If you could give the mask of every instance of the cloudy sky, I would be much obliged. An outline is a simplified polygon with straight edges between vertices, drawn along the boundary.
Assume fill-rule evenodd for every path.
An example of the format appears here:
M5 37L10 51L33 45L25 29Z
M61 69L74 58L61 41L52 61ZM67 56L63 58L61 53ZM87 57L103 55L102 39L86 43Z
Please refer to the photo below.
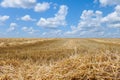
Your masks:
M120 0L0 0L0 37L107 37L116 37L120 38Z

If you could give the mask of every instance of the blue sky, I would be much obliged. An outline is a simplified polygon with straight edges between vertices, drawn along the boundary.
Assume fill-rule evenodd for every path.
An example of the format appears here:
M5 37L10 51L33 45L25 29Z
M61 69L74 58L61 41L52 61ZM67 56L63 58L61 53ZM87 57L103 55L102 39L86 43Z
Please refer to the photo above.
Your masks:
M120 38L120 0L0 0L0 37L47 37L72 37L70 38L77 37L101 37L110 38L115 37Z

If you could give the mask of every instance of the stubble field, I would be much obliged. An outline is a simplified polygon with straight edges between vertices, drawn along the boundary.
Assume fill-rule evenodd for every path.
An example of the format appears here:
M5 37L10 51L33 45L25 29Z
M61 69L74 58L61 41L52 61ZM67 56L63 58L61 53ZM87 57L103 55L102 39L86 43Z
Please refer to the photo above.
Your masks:
M83 39L69 39L65 38L57 39L25 39L23 38L19 39L15 38L17 39L0 39L0 80L120 80L120 39L89 39L91 38Z

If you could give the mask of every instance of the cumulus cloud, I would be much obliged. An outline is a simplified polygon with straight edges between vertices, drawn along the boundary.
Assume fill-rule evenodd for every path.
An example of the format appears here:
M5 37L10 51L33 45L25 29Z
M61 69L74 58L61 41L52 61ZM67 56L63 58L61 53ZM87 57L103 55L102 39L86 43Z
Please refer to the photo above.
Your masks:
M102 6L113 5L120 5L120 0L98 0Z
M30 34L32 34L36 32L38 32L38 30L34 30L33 27L23 27L22 30Z
M35 0L3 0L0 4L0 6L7 8L9 7L12 8L18 8L31 9L31 8L34 9L35 12L42 12L48 10L50 7L50 3L46 2L41 3L37 3L37 1Z
M31 8L35 6L36 2L36 0L3 0L0 5L3 7L7 7L6 8L8 7L17 8Z
M56 28L60 26L65 26L66 24L66 16L68 11L68 7L65 5L61 5L59 11L56 13L54 17L48 18L39 18L41 19L37 22L37 26L45 27L50 28Z
M117 28L119 27L120 29L120 5L119 5L115 7L115 11L109 14L102 19L102 22L106 24L106 26L110 27Z
M6 15L2 16L0 14L0 22L3 22L9 19L10 17Z
M87 36L92 35L103 36L107 36L111 34L111 35L115 33L109 31L114 31L118 33L120 33L119 28L120 30L120 5L118 5L116 6L114 11L105 16L102 15L104 14L100 11L86 10L83 11L80 17L80 20L78 24L76 25L78 26L71 26L71 31L68 31L63 34L68 35L79 35L77 36L84 35L89 35ZM110 33L105 33L108 32Z
M5 15L1 16L0 14L0 26L5 24L3 23L10 18L9 16Z
M30 15L26 15L22 17L21 16L21 20L26 21L35 21L35 19L32 19Z
M48 32L44 32L43 31L42 36L51 37L56 37L54 36L58 37L62 37L60 36L64 37L62 35L62 30L52 30Z
M34 6L34 11L37 12L42 12L48 10L50 7L50 3L46 2L42 2L44 3L37 3L35 7Z
M102 17L102 12L100 11L95 11L95 12L92 10L87 10L89 11L85 10L84 10L80 18L81 18L81 20L79 24L77 25L80 27L96 27L100 26L100 21Z
M81 15L80 18L80 20L77 26L78 27L72 26L71 27L72 31L69 31L64 34L81 34L82 34L86 32L87 31L89 31L97 28L101 26L102 12L100 11L95 11L95 12L92 10L84 10ZM80 32L81 32L82 33L80 33Z
M8 32L13 31L15 30L18 25L15 23L11 23L9 29L7 30Z

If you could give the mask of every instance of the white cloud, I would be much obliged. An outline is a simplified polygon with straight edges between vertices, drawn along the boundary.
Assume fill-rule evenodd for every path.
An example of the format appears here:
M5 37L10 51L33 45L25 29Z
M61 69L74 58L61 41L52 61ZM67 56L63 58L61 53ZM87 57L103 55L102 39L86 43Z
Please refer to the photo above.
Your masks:
M120 5L120 0L99 0L99 2L100 2L102 6L113 5Z
M7 7L18 8L31 8L35 6L36 2L36 0L3 0L0 5L3 7Z
M31 15L26 15L22 17L21 16L21 20L26 21L35 21L35 19L33 19L29 16Z
M110 24L106 25L112 28L120 28L120 23L114 23L112 24L111 22Z
M118 29L120 29L120 5L117 5L115 8L115 10L107 15L108 16L103 16L101 11L85 10L83 11L80 17L80 20L76 27L75 26L71 26L71 31L68 31L63 34L68 35L72 35L79 36L84 35L89 37L89 35L104 36L104 37L106 36L110 36L111 33L111 35L115 33L115 32L119 33L120 33L120 31ZM118 32L116 31L118 30ZM107 33L108 32L110 33Z
M50 7L50 3L46 2L42 2L44 3L37 3L35 7L34 6L34 11L37 12L42 12L48 10Z
M95 12L92 10L87 10L89 11L85 10L84 10L80 18L81 18L81 20L79 24L77 25L80 27L96 27L100 26L100 21L102 17L102 12L101 11L97 11Z
M56 37L54 36L58 37L61 37L62 35L62 30L52 30L48 32L43 32L42 35L44 37Z
M68 31L64 34L83 34L83 31L85 33L87 31L91 31L89 30L95 29L101 26L102 12L100 11L95 11L95 12L92 10L84 10L82 13L81 17L80 15L80 20L77 26L78 27L72 26L71 27L72 31Z
M65 26L66 24L66 19L65 21L67 13L68 11L67 12L68 8L66 5L61 5L59 10L57 14L55 14L55 17L44 19L46 18L39 18L41 19L37 22L37 26L45 27L50 28L56 28L60 26Z
M8 32L13 31L15 30L18 25L15 23L11 23L9 29L7 30Z
M31 9L31 8L34 9L35 12L42 12L48 10L50 7L50 3L46 2L41 3L37 3L37 0L3 0L0 4L0 6L7 8L9 7L14 8L18 8Z
M115 7L115 11L109 14L102 19L102 22L106 24L106 26L110 27L117 28L119 27L120 29L120 6L119 5Z
M32 34L36 32L38 32L38 30L34 30L33 27L23 27L22 30L30 34Z
M6 15L2 16L0 16L0 22L3 22L9 19L10 17Z

